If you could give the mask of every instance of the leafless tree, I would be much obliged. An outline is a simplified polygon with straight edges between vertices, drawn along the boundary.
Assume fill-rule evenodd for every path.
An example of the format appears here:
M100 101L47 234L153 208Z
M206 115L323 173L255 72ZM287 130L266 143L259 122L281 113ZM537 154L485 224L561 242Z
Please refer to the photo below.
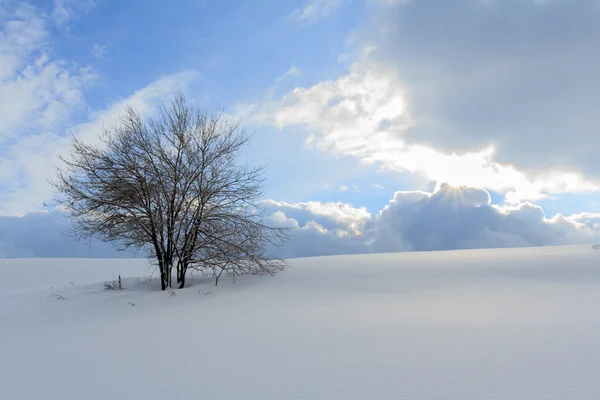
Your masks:
M161 106L156 116L145 120L133 109L127 110L120 123L103 131L98 144L90 144L73 137L71 155L61 158L62 164L52 182L58 194L57 203L66 207L74 218L74 233L81 238L94 238L115 243L118 247L143 249L157 262L160 273L162 290L172 286L172 268L176 267L178 287L183 288L188 269L207 269L215 271L216 283L222 270L234 274L272 274L286 267L285 261L270 257L267 250L287 240L286 229L266 226L262 221L263 209L258 204L263 192L264 168L238 162L240 152L249 142L250 135L237 122L220 111L211 114L189 105L181 95L169 104Z

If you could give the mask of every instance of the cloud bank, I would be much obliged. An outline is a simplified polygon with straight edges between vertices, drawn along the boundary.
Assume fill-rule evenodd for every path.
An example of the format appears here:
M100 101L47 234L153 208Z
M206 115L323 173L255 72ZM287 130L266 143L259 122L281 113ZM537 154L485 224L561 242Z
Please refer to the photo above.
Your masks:
M266 222L270 225L291 228L291 240L282 246L271 250L274 255L287 258L344 254L516 247L600 243L600 214L584 213L566 217L559 214L548 219L541 208L531 203L502 207L491 204L488 192L479 188L455 187L444 184L431 193L418 191L398 191L384 208L374 215L364 207L357 208L342 202L332 203L310 202L292 203L264 200ZM50 212L31 213L21 217L0 217L0 257L132 257L132 253L116 252L110 244L93 241L88 245L77 243L67 235L71 220L65 212L58 209Z
M116 251L110 244L95 241L89 242L79 242L69 235L71 220L66 212L59 210L48 212L34 212L21 217L17 216L0 216L0 258L47 258L64 257L87 258L120 258L133 256L129 253Z
M501 207L491 204L488 192L482 189L441 185L435 192L397 191L387 206L374 215L363 208L358 208L342 203L319 203L315 202L290 204L272 201L264 201L270 215L269 220L272 224L295 228L292 232L293 240L276 250L277 254L286 257L292 257L381 252L422 251L559 245L591 243L600 241L600 215L587 213L566 217L559 214L548 219L541 208L531 203Z

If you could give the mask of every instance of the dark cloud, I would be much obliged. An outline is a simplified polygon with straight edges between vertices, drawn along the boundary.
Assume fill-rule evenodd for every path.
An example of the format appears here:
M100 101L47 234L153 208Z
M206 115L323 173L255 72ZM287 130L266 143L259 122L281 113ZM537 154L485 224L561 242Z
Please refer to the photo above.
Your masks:
M408 94L415 126L402 134L410 142L423 144L444 151L478 151L492 144L496 146L498 161L534 173L542 173L553 168L579 171L595 179L600 177L600 159L597 154L600 146L600 122L597 117L600 87L598 72L600 68L600 3L595 0L486 0L412 0L386 3L368 30L359 35L365 42L377 45L369 59L396 71Z
M132 253L116 251L111 244L94 241L89 242L77 241L70 235L71 220L65 212L58 210L47 212L41 212L29 213L22 217L12 216L0 216L0 258L40 257L47 258L66 257L97 258L116 258L131 257Z

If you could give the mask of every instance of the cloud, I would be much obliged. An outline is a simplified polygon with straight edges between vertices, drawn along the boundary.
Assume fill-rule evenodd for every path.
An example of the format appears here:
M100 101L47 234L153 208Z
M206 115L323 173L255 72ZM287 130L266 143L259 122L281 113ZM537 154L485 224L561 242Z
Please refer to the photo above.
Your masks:
M292 240L281 247L274 250L278 256L289 258L319 255L350 254L355 254L368 252L368 248L361 234L372 217L365 207L357 208L349 204L338 202L323 203L317 202L290 203L265 200L263 204L267 211L266 223L271 225L292 228L291 234Z
M94 81L95 75L88 69L66 60L52 58L50 44L47 18L43 12L24 3L14 4L4 3L0 19L0 30L4 33L0 37L0 122L0 204L0 213L6 213L12 201L22 204L32 200L27 196L36 194L28 191L28 187L39 187L41 172L47 172L49 165L43 161L52 157L57 149L56 144L62 141L66 121L83 111L85 107L82 91Z
M91 113L89 122L81 123L76 125L71 129L76 136L81 137L87 140L93 140L100 134L104 126L110 125L118 122L125 111L126 107L131 107L139 112L143 117L150 116L156 109L160 102L167 100L175 94L184 92L192 81L199 75L195 70L185 70L180 72L164 76L152 82L146 86L136 91L128 97L114 102L103 110Z
M355 184L348 186L343 184L339 186L338 187L338 191L342 192L346 192L350 190L351 189L355 192L359 192L359 186Z
M98 60L101 60L106 58L107 50L107 46L104 45L94 44L92 48L92 53L94 57Z
M309 221L315 222L329 230L333 230L340 229L349 232L357 233L362 231L365 223L372 217L365 207L356 208L350 204L339 202L335 202L323 203L314 201L308 202L293 203L279 202L272 200L265 200L261 203L269 210L275 210L283 212L287 218L292 218L300 227Z
M561 1L535 1L531 0L483 1L461 0L449 2L421 0L383 5L370 25L358 35L357 46L370 46L369 61L392 70L409 95L411 114L416 123L402 135L406 144L419 144L442 152L473 153L493 145L495 151L493 157L498 164L513 166L515 170L525 172L533 180L546 180L557 172L570 171L581 178L572 186L579 186L586 180L599 181L600 162L596 151L600 144L599 123L597 117L599 83L596 72L600 67L600 55L596 50L600 35L600 6L593 0Z
M299 68L294 65L294 66L291 67L285 72L280 76L275 79L275 83L278 83L288 78L292 77L296 77L301 76L302 72Z
M88 11L95 6L95 2L92 0L54 0L51 16L56 25L60 27L69 23L73 16L79 13Z
M286 256L292 257L315 254L359 253L368 250L362 240L353 240L362 230L371 217L366 208L356 208L348 204L310 202L293 204L265 199L263 205L270 211L265 222L275 226L282 226L294 228L294 246L286 248ZM65 235L71 226L71 221L67 213L59 209L48 212L33 212L21 217L13 216L0 216L0 258L33 257L129 257L132 253L118 252L108 244L92 240L89 246L83 243L75 243L71 237ZM320 243L313 242L318 236Z
M156 102L184 90L196 74L192 71L185 71L160 78L127 98L110 105L104 110L94 112L89 110L83 92L94 83L96 76L93 71L68 60L57 58L52 50L49 25L51 18L41 10L24 3L3 3L0 18L0 67L0 159L0 215L22 214L41 209L42 203L53 195L47 179L53 171L59 154L65 153L69 145L68 136L69 132L83 138L93 138L101 131L103 124L112 124L121 114L126 103L144 113L148 113ZM72 7L76 6L75 2L68 2ZM77 123L72 120L85 121Z
M346 0L310 0L301 7L294 10L290 16L293 19L305 24L308 23L313 23L328 17L332 15L343 3Z
M11 145L7 155L0 162L0 176L10 176L4 182L3 191L0 195L0 215L22 214L40 209L43 202L50 199L53 194L53 189L47 182L57 165L59 155L66 155L71 141L63 132L35 134L33 133L22 136ZM73 125L69 130L73 135L87 141L92 141L96 140L104 127L116 123L123 114L126 106L130 106L137 110L143 115L149 115L160 100L164 100L183 90L196 75L195 71L183 71L183 72L163 77L143 88L127 98L116 102L100 112L92 113L90 121ZM65 121L65 126L70 123Z
M424 180L487 188L505 194L508 202L516 204L524 200L538 200L553 194L593 192L600 190L600 163L595 153L600 144L599 124L595 117L598 88L594 73L600 65L593 38L600 33L600 24L591 23L590 16L600 12L591 2L559 2L537 5L530 1L480 2L469 0L446 2L441 6L428 0L393 2L376 2L380 11L368 28L358 32L353 40L357 50L357 59L344 75L306 87L298 87L275 100L270 96L246 110L255 123L273 125L281 129L300 126L307 131L306 145L322 151L354 157L365 163L380 165L383 170L414 174ZM552 24L557 24L570 32L558 38ZM559 54L574 54L577 63ZM573 28L580 19L583 27Z
M67 213L60 210L56 210L49 212L34 212L21 217L13 216L0 216L0 258L61 257L76 257L85 258L89 257L100 258L117 258L132 257L133 253L116 251L110 244L94 241L89 243L77 241L67 234L71 226L71 221Z
M381 211L373 215L363 208L358 209L348 204L338 203L305 203L291 204L271 201L266 203L271 216L269 222L278 226L293 227L293 240L277 250L281 256L290 257L381 252L443 250L537 246L594 243L600 241L600 214L580 214L566 217L559 214L548 219L540 207L528 202L517 205L500 207L491 204L488 192L479 188L455 187L444 184L431 193L418 191L399 191Z
M82 89L93 81L95 76L90 70L64 60L51 58L49 33L45 15L38 10L26 4L14 6L9 4L0 15L0 28L3 33L0 37L0 121L0 144L19 136L24 129L39 131L57 129L65 118L77 111L81 111L83 102Z
M565 216L558 214L548 219L539 206L526 202L518 205L506 206L492 205L487 191L478 188L456 187L445 184L437 187L434 192L411 191L398 191L384 208L374 214L363 208L340 202L321 203L316 201L291 203L268 200L261 201L266 210L265 221L268 225L291 228L291 240L280 247L271 250L272 254L287 258L343 254L518 247L600 243L600 214L586 213ZM63 234L70 226L68 215L59 209L49 212L34 212L21 217L0 217L0 257L101 257L130 256L125 253L118 253L106 243L92 242L90 247L75 243Z
M385 170L418 174L428 180L470 186L485 187L491 190L507 193L507 200L514 204L527 199L536 200L544 197L546 193L598 191L598 185L583 178L580 174L572 172L557 172L541 175L534 179L512 166L498 163L495 159L496 152L493 145L474 152L449 153L419 144L411 143L405 140L404 135L418 124L413 117L404 87L393 72L367 60L353 64L349 73L334 80L324 81L308 88L297 87L278 100L256 104L250 108L249 117L259 124L272 124L281 129L294 126L304 126L309 132L306 144L318 150L354 157L365 163L378 164Z

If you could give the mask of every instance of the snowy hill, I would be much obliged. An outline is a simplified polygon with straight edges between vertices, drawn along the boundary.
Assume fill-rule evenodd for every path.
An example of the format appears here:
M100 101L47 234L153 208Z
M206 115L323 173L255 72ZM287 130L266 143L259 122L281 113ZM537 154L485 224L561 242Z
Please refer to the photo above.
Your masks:
M600 312L600 252L591 246L545 248L342 256L291 260L291 268L273 277L224 278L216 288L211 280L196 276L189 288L171 293L158 291L158 284L145 279L151 272L145 260L38 259L0 260L0 399L230 399L235 400L282 399L501 399L600 399ZM126 291L105 291L102 283L120 274L126 278Z

